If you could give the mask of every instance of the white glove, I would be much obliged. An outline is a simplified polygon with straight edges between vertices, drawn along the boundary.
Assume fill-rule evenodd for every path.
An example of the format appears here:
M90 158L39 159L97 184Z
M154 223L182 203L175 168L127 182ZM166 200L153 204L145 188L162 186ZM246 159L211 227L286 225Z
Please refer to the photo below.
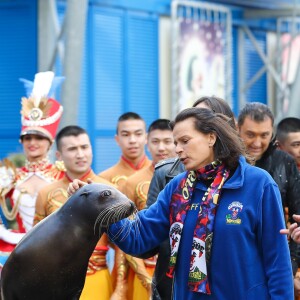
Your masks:
M0 239L1 239L6 242L14 245L18 244L20 240L24 237L25 233L21 233L13 232L10 230L5 228L4 225L0 225Z

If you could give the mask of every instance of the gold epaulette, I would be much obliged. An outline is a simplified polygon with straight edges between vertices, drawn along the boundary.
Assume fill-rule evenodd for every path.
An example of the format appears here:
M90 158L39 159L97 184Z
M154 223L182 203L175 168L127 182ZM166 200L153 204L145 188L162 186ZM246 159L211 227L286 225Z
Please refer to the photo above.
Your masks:
M64 177L66 170L65 166L63 161L55 161L55 162L50 170L48 171L52 173L52 175L53 179L58 180Z

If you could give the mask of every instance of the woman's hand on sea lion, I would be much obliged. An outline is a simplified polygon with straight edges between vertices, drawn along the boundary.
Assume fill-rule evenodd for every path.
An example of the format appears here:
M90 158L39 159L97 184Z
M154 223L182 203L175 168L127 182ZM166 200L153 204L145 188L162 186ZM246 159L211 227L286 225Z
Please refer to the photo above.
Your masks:
M84 186L85 185L92 183L92 180L90 179L86 180L89 182L87 183L78 179L74 179L71 183L70 182L67 190L68 195L71 196L80 188Z

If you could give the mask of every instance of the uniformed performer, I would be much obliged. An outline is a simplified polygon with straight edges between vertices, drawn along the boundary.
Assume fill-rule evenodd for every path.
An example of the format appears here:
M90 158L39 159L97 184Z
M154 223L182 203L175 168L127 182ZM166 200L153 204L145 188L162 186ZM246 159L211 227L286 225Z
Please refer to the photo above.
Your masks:
M40 190L37 199L36 206L36 210L34 222L36 224L43 219L61 207L67 201L68 197L67 190L69 183L75 179L79 179L84 182L90 181L112 185L110 182L96 175L91 168L92 160L93 156L92 149L89 137L86 131L82 127L70 125L61 129L57 135L56 140L57 150L56 155L58 159L63 161L66 169L65 176L60 180ZM112 293L112 283L106 260L106 256L108 249L108 240L105 233L99 241L89 261L84 288L80 298L82 300L91 300L95 299L109 300Z
M62 163L58 162L52 164L49 159L48 154L54 140L55 136L63 111L63 107L54 99L50 97L54 88L64 79L61 77L54 77L54 72L42 72L36 74L33 82L23 79L27 92L27 97L22 97L22 102L21 119L22 127L20 135L20 141L23 146L24 152L26 159L25 166L12 171L14 169L9 167L7 163L1 164L8 166L6 174L0 176L1 196L1 204L3 223L0 227L0 237L1 265L3 265L11 251L24 235L28 231L32 228L37 194L41 188L61 178L64 173L64 168ZM4 181L10 173L10 184ZM7 224L14 224L14 230L12 231Z
M152 165L151 160L145 155L146 133L146 128L145 121L137 114L133 112L128 112L121 115L118 120L115 139L122 152L120 159L115 165L100 173L99 176L103 177L111 182L121 189L127 178L142 169L147 168ZM113 273L114 287L114 292L112 298L114 300L121 300L132 299L133 289L133 278L128 278L128 261L127 261L124 253L117 248L115 248L115 253Z

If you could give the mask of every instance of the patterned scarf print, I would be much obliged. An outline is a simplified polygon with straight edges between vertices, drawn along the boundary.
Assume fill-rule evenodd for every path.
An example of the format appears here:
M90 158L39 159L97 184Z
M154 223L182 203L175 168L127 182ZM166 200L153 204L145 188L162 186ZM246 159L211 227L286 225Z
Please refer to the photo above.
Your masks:
M187 176L182 180L173 194L170 206L170 222L171 226L169 235L170 235L171 254L167 276L173 277L183 227L187 212L190 209L192 196L197 180L213 180L213 181L203 196L193 237L188 285L191 291L211 294L207 273L207 265L209 265L213 234L214 220L219 198L223 184L229 176L229 172L221 161L217 160L196 171L191 171L187 172Z

